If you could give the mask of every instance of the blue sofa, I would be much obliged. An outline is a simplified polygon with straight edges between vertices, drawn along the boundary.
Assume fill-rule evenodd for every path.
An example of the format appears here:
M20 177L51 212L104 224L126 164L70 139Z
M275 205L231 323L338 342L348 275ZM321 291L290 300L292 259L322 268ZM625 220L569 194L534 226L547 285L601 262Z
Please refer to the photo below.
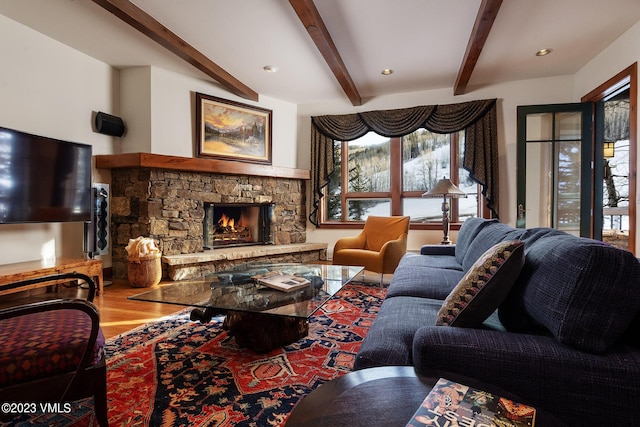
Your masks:
M640 425L640 352L640 262L631 253L591 239L581 238L550 228L517 229L493 220L472 218L463 223L455 246L424 246L419 254L408 254L403 257L390 284L387 295L356 357L355 369L391 365L413 365L418 372L430 376L461 376L476 379L503 389L554 415L568 425ZM505 299L485 321L473 327L436 326L436 318L444 300L478 258L495 244L507 240L524 241L524 264Z

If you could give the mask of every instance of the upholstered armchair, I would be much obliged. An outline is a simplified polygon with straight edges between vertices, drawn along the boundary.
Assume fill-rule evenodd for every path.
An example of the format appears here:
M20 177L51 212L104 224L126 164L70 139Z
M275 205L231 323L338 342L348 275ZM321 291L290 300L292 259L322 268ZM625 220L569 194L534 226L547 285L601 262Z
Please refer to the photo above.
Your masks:
M96 289L95 282L85 274L69 273L21 281L15 286L27 286L33 283L68 280L82 280L89 285L88 299L55 299L0 309L0 402L29 402L36 406L32 409L40 409L39 403L58 402L64 405L76 400L93 397L97 422L102 427L108 427L107 408L106 368L104 349L104 337L100 328L97 308L92 303Z
M410 217L406 216L368 216L362 232L356 236L341 238L335 243L333 254L333 264L340 265L363 266L366 270L384 274L393 273L402 257L406 253L407 239L409 227Z

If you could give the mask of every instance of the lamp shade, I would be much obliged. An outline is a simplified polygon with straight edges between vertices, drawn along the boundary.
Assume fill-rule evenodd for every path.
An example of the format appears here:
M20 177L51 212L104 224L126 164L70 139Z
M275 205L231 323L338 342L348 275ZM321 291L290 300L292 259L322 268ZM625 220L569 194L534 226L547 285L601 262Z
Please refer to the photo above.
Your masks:
M446 197L459 198L463 197L466 198L467 194L458 188L449 178L444 178L439 180L433 188L422 194L422 198L433 198Z

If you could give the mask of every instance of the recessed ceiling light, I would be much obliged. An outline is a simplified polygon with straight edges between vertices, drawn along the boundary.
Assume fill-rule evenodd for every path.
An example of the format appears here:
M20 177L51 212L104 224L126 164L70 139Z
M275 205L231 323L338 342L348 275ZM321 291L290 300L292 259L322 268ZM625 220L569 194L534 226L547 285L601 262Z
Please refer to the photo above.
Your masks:
M536 51L536 56L545 56L549 54L553 51L553 49L547 48L543 49L542 49L537 52Z
M263 70L270 73L274 73L278 71L278 68L275 66L269 65L267 65L263 67Z
M381 74L384 75L389 75L393 74L394 71L391 69L385 69L381 71Z

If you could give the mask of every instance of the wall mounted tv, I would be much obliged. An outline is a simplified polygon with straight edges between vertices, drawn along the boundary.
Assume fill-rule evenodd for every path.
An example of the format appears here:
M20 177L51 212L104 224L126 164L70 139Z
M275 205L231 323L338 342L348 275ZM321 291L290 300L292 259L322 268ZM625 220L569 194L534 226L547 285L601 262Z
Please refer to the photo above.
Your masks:
M44 137L6 128L0 127L0 224L87 221L91 221L91 172L92 146Z

